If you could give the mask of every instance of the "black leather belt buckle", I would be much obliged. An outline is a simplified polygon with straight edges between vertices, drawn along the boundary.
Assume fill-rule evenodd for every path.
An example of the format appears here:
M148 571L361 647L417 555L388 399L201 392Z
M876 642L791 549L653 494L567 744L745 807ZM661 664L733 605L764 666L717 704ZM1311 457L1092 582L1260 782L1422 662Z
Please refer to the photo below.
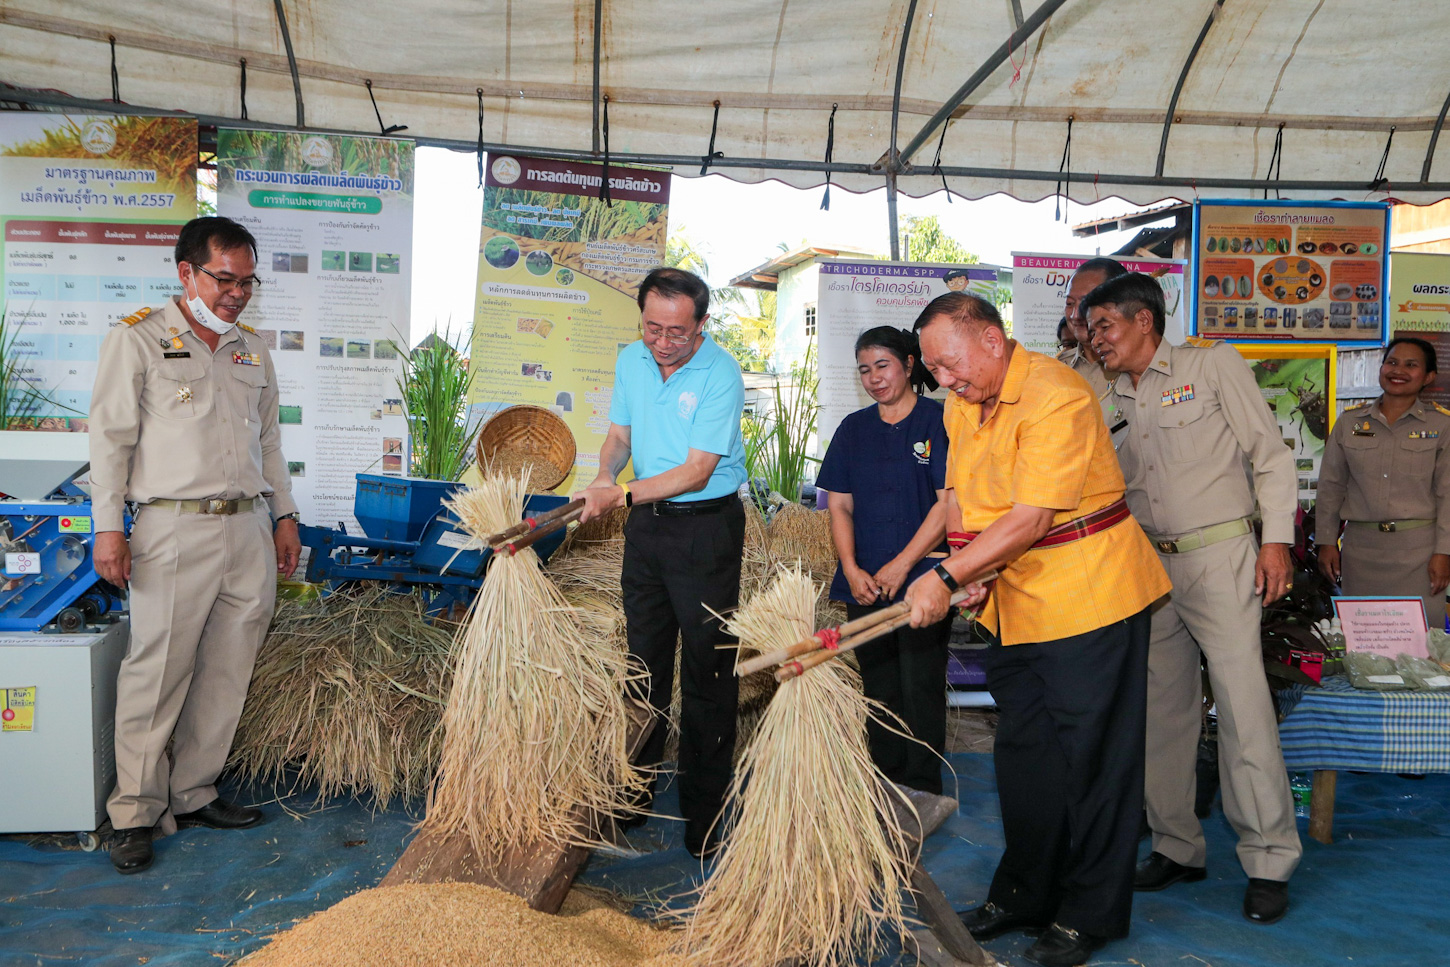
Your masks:
M724 508L733 500L739 499L732 496L697 501L680 502L658 501L650 505L655 516L693 516L717 513Z

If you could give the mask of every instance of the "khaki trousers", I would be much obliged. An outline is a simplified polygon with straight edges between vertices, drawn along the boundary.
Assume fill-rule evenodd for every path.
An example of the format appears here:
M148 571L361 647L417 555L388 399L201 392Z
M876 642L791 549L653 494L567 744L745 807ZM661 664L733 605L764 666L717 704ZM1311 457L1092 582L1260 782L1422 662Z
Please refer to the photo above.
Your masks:
M1207 863L1202 827L1194 812L1197 750L1202 700L1200 650L1206 662L1218 716L1219 769L1225 815L1239 836L1237 855L1248 877L1288 881L1302 854L1274 710L1262 662L1260 635L1261 599L1254 594L1257 543L1246 535L1193 551L1159 556L1174 586L1170 596L1153 615L1149 656L1145 799L1154 850L1182 865L1201 867Z
M1443 629L1445 620L1445 595L1432 595L1428 567L1429 560L1435 550L1437 528L1433 525L1398 532L1384 533L1375 528L1352 524L1345 531L1342 546L1342 562L1341 587L1346 595L1369 595L1423 598L1428 624L1431 629Z
M132 576L130 585L131 639L118 675L115 738L117 783L106 804L114 828L153 827L168 809L179 814L201 808L217 797L214 783L227 758L243 706L256 655L273 615L276 589L276 563L270 518L264 503L251 512L223 516L179 513L171 508L141 507L131 534ZM173 742L170 762L166 753L168 741Z

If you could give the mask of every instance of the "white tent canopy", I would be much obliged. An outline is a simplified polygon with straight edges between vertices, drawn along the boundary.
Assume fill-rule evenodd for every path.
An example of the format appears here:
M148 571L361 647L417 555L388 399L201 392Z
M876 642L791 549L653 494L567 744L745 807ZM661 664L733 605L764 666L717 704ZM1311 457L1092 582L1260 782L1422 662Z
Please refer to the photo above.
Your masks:
M371 80L383 122L424 143L472 146L478 139L478 89L483 91L483 140L488 148L602 158L604 111L613 160L673 164L680 175L698 175L719 101L716 170L742 181L776 178L801 187L821 184L829 118L835 106L832 182L855 191L879 187L890 174L912 196L941 190L932 163L941 129L933 116L950 117L940 160L953 191L972 198L1000 191L1030 201L1052 194L1071 125L1070 194L1082 203L1117 194L1141 205L1170 196L1247 196L1261 192L1282 125L1278 173L1286 198L1395 198L1420 204L1450 196L1450 145L1435 145L1450 99L1450 1L1430 0L719 0L231 0L181 4L144 0L4 0L0 10L0 100L91 111L111 96L111 36L125 105L181 111L213 124L242 115L240 59L246 58L246 110L252 123L377 134L379 127L365 82ZM894 116L904 163L889 165ZM1381 183L1371 187L1393 131Z

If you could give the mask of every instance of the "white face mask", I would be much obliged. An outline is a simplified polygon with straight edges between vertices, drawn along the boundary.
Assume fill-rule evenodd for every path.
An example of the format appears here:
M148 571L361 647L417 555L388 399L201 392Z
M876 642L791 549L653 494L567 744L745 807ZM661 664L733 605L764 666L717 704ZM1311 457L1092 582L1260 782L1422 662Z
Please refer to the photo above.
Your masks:
M216 315L203 301L199 295L187 298L187 305L196 321L217 334L224 335L232 329L235 324L227 322Z

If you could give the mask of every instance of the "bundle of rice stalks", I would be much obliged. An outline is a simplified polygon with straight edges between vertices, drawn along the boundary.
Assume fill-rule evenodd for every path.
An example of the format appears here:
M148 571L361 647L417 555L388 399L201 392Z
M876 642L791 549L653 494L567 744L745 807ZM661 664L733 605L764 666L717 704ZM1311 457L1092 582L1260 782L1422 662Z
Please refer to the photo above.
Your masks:
M777 967L784 962L816 967L874 961L886 933L906 938L902 898L915 859L889 797L899 797L871 762L864 728L872 709L862 694L857 673L841 661L832 661L782 685L740 762L732 783L724 848L689 915L681 948L692 967ZM820 589L800 568L780 569L770 587L738 610L726 623L749 654L777 649L813 633L812 614Z
M258 657L228 765L247 779L280 782L295 768L298 786L315 785L322 800L338 795L371 796L383 807L396 795L406 799L422 795L437 768L442 738L439 726L451 679L450 653L455 626L443 620L425 621L422 599L372 586L311 601L282 601Z
M770 553L782 561L800 560L816 580L829 582L838 563L830 525L830 512L811 510L795 502L780 503L768 526L768 540Z
M626 686L638 674L608 634L574 610L544 574L532 549L513 555L495 553L458 640L453 685L444 714L444 744L438 777L431 791L426 826L436 834L465 836L477 856L499 859L512 850L585 843L581 821L591 813L602 818L624 813L646 780L629 762ZM493 476L453 497L447 504L469 533L481 540L520 519L528 477Z

